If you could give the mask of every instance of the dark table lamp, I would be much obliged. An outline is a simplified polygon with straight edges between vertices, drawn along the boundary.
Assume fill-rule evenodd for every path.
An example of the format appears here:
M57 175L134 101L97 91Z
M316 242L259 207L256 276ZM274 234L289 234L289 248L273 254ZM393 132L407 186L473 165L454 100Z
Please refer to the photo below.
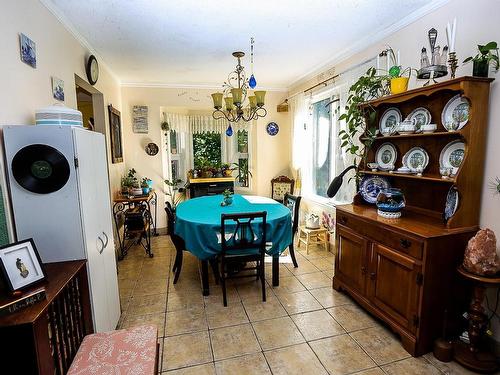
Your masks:
M331 198L333 198L337 193L341 186L343 182L343 178L346 173L352 169L354 169L357 167L354 165L352 165L348 167L338 175L338 176L333 179L328 188L327 192L327 196Z

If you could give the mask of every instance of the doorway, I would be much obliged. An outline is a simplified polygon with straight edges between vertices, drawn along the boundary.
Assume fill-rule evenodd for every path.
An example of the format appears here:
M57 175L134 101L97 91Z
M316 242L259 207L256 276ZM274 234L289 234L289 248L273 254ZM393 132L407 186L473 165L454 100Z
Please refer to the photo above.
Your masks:
M103 94L77 75L75 75L75 86L77 101L77 109L82 112L83 120L83 126L89 130L92 122L93 130L105 135L106 139L106 144L108 144L107 134L106 136L105 118L107 112L107 108L105 108L104 103Z
M77 109L82 113L82 119L83 125L86 129L94 131L95 129L94 111L93 107L92 94L80 86L76 84Z

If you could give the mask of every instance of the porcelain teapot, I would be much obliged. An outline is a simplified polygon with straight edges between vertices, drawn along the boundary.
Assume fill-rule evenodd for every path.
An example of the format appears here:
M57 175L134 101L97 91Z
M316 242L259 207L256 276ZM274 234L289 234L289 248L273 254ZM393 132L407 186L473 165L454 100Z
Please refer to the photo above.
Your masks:
M311 229L319 229L320 227L319 216L314 214L308 214L306 217L306 228Z

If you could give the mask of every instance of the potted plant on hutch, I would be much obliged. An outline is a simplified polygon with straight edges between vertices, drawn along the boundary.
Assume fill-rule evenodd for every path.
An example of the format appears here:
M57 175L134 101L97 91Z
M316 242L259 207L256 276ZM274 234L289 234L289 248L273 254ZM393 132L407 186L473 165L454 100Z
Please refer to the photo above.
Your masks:
M478 49L479 53L475 57L470 56L463 61L464 64L473 61L473 76L480 77L488 77L490 63L493 63L493 67L496 74L500 67L498 49L497 42L492 41L484 45L478 45Z

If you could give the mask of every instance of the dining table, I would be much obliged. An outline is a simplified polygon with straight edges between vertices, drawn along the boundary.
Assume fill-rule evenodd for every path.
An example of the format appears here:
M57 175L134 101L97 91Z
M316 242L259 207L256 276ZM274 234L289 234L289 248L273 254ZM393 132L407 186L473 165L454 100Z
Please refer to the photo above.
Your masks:
M219 195L204 196L187 200L177 205L175 227L174 232L185 241L185 249L200 259L203 295L209 295L208 274L208 262L216 258L221 251L221 214L227 214L260 212L265 211L267 215L266 220L266 253L272 257L272 286L279 286L279 258L281 253L290 246L292 239L291 211L288 207L268 197L234 194L232 204L222 206L223 196Z

